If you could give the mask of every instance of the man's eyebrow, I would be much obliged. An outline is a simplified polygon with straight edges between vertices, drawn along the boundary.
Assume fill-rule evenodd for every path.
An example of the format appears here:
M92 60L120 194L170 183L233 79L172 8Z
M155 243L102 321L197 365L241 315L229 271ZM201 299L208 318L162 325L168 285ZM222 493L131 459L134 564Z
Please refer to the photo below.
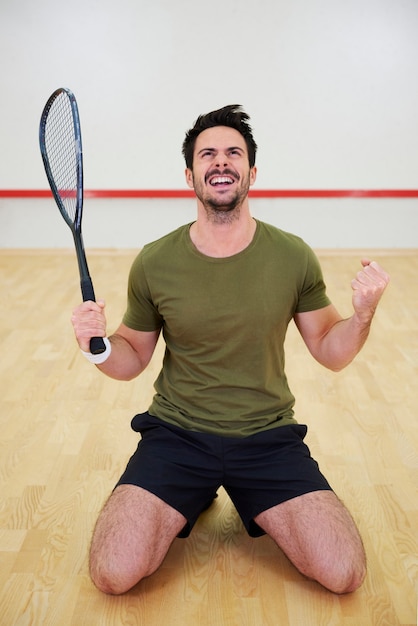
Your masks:
M201 154L203 152L216 152L217 150L216 148L210 147L206 147L199 150L197 154ZM244 152L244 150L242 147L238 146L232 146L227 148L227 151L235 150L239 150L240 152Z
M198 151L198 155L199 154L203 152L215 152L216 150L215 148L207 147L205 147Z

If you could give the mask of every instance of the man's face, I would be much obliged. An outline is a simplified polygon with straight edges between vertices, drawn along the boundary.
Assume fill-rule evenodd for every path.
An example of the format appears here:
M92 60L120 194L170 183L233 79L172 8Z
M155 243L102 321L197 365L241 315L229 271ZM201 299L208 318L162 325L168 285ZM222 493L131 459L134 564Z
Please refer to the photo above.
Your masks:
M226 213L232 211L240 206L247 196L249 188L254 182L256 177L256 167L250 168L246 143L241 134L233 128L222 126L218 126L204 130L198 135L195 145L192 170L186 169L186 180L189 187L194 188L196 195L206 209L218 213Z

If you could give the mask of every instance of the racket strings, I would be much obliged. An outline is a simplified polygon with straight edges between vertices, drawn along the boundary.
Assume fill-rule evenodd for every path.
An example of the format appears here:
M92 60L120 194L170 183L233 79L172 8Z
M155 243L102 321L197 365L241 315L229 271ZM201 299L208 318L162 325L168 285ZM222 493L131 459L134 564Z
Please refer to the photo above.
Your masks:
M50 168L57 190L69 219L74 223L77 209L77 184L79 173L78 168L77 147L71 103L66 93L62 91L52 103L47 116L45 128L45 146Z

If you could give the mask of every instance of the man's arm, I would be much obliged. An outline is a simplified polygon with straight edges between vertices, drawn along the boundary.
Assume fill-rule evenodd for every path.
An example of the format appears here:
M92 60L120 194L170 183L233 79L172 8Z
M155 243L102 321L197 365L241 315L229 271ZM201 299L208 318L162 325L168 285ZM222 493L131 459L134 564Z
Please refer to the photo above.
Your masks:
M389 281L389 276L376 262L372 262L367 259L362 259L363 268L352 282L353 295L352 300L354 312L350 318L344 320L334 306L330 305L319 310L295 314L294 320L309 350L316 360L329 369L339 371L349 364L362 348L368 336L372 320L378 303Z
M110 377L120 380L131 380L140 374L147 366L151 359L161 330L147 332L133 330L122 323L114 334L109 337L111 348L111 354L104 362L97 366L101 371ZM89 301L83 303L74 310L71 319L76 337L80 347L84 352L89 352L89 343L92 336L106 337L106 320L104 311L105 305L103 301L93 302Z

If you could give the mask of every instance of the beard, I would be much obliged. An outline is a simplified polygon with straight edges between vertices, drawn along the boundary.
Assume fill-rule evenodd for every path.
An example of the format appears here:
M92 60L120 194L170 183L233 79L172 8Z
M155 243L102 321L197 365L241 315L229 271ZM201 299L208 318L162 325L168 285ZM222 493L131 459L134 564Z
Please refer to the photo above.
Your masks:
M241 206L248 194L250 186L250 175L248 174L247 178L238 185L233 194L226 192L225 197L219 196L211 196L200 182L195 183L194 188L196 195L201 202L205 210L208 221L218 224L230 223L239 219ZM234 177L239 184L240 178L234 172ZM223 175L231 175L231 172L223 172Z
M236 193L234 197L227 202L216 201L211 198L207 198L206 201L202 201L208 221L219 224L222 223L230 223L239 219L240 213L240 209L242 202L240 198L240 194Z

